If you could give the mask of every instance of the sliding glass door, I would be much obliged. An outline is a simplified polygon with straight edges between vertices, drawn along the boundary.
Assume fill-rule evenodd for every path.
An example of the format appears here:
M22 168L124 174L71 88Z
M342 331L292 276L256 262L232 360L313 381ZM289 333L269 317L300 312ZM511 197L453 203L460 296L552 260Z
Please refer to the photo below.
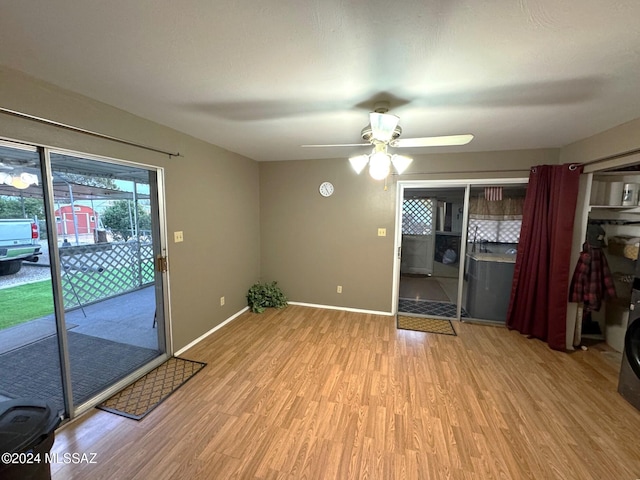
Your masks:
M511 185L499 186L481 185L471 187L469 205L466 255L463 296L465 309L469 317L478 320L495 323L505 324L510 297L514 269L519 239L526 185Z
M399 255L396 264L396 284L397 312L404 315L440 318L452 318L505 324L519 237L523 203L526 190L526 179L500 179L488 181L475 180L462 183L449 181L429 182L410 181L398 183L398 219L396 239Z
M5 182L0 188L0 198L12 199L11 217L18 206L22 217L34 220L40 233L37 268L24 259L20 261L21 270L45 272L23 282L19 273L0 276L0 286L7 285L0 292L12 300L11 306L0 314L12 325L0 332L0 340L11 346L0 358L0 369L7 370L10 364L23 381L0 380L0 388L6 397L34 397L51 401L71 415L86 408L126 381L132 374L150 368L166 356L163 273L155 268L156 258L162 255L158 171L141 166L68 152L32 149L25 151L6 146L7 152L29 152L30 158L0 158L8 172L20 170L33 175L37 182L24 188ZM47 307L22 313L35 299ZM31 210L40 206L35 219ZM38 332L30 337L25 335L25 331ZM12 336L23 340L11 344ZM43 185L42 178L50 178Z
M58 332L54 310L53 284L47 245L48 221L45 214L44 194L42 182L40 154L36 148L0 142L0 401L23 397L50 401L58 409L65 409Z

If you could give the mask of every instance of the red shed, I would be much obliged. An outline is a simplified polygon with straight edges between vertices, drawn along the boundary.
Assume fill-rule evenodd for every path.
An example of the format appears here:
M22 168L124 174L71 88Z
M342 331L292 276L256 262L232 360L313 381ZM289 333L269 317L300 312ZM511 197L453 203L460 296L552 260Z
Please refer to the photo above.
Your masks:
M92 234L97 226L98 214L90 207L82 205L75 205L74 209L78 231L77 234ZM74 218L71 205L65 205L55 211L57 230L58 235L62 236L67 235L75 235Z

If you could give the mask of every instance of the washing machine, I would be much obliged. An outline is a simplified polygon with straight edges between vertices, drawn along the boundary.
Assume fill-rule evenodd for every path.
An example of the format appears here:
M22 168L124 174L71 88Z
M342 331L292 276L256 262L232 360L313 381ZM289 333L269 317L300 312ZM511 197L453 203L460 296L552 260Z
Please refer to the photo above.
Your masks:
M625 338L624 350L619 380L618 391L627 401L640 410L640 279L636 278L634 281L634 289L632 293L629 315L629 320Z

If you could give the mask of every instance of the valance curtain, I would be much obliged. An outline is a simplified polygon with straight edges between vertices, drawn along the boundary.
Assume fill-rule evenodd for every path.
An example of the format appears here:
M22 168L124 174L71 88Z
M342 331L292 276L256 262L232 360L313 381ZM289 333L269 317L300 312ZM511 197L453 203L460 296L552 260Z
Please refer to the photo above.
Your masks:
M518 220L522 219L524 201L524 197L509 197L496 201L488 200L483 196L469 198L469 214L471 218L486 220Z
M566 346L566 320L573 228L581 167L566 165L542 165L531 169L526 197L524 201L522 224L507 319L507 326L522 333L546 341L552 349L564 350Z

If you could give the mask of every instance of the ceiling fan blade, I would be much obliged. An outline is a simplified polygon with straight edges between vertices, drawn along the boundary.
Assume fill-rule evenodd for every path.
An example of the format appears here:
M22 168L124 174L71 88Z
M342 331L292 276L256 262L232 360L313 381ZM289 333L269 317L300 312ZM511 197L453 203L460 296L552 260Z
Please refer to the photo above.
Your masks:
M391 146L400 148L413 147L425 147L448 146L455 146L468 144L475 137L471 134L462 134L460 135L454 135L440 136L416 138L399 139L392 142Z
M394 132L399 122L399 117L391 114L384 113L370 112L370 122L373 138L382 142L389 142L392 138Z
M354 147L367 146L371 146L371 144L369 143L360 143L356 144L313 144L301 145L301 147L306 147L304 148L310 147L314 148L319 147Z

